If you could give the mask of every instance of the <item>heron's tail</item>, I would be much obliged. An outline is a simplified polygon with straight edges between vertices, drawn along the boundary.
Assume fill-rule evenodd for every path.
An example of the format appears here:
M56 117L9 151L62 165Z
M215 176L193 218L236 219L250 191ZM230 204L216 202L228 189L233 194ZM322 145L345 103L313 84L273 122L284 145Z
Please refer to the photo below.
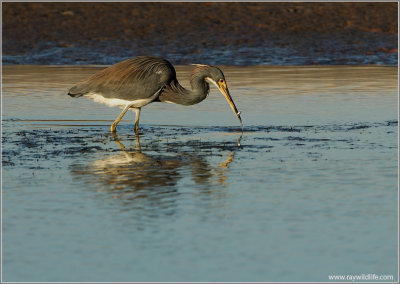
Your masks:
M68 95L72 97L79 97L83 95L84 94L75 94L68 92Z
M80 86L76 86L72 87L68 92L68 95L72 97L79 97L84 95L85 93L86 92L82 92L81 88L78 87Z

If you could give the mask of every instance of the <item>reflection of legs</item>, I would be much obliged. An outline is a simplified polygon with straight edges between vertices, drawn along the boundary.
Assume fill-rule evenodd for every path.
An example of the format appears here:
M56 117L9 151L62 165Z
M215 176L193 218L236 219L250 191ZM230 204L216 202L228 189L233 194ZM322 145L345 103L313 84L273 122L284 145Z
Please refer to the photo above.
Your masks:
M121 150L125 150L125 146L120 142L118 137L116 133L114 132L113 131L112 136L114 139L114 140L121 149Z
M139 135L136 135L136 145L135 149L140 151L141 149L140 140L139 139Z
M135 108L136 115L135 120L135 133L138 134L139 124L139 119L141 108Z
M114 142L116 142L118 146L119 146L121 150L125 151L126 150L125 146L121 143L116 133L114 131L112 134L113 139L114 137ZM139 151L141 150L140 140L139 139L139 135L136 135L136 138L135 149Z
M127 111L128 109L132 107L132 104L127 104L129 105L126 105L122 112L120 114L117 118L113 123L111 126L111 132L115 132L116 131L116 127L117 125L121 120Z

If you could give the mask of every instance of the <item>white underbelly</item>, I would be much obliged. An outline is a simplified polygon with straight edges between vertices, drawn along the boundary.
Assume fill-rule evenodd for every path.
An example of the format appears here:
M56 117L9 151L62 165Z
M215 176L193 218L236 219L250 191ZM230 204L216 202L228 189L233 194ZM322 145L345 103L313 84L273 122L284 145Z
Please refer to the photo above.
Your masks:
M94 100L95 102L100 103L113 107L117 106L122 108L129 104L131 104L133 108L139 108L144 106L152 102L157 97L158 93L158 92L152 96L148 98L131 101L121 99L111 98L106 98L100 94L94 93L89 93L84 96Z

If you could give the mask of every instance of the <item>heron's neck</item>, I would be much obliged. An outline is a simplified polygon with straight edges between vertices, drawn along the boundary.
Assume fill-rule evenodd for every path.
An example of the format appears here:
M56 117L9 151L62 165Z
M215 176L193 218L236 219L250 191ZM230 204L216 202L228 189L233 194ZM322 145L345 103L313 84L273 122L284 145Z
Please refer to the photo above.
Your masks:
M192 79L191 84L192 90L185 89L180 85L178 81L173 81L170 85L165 88L159 98L160 101L167 102L184 105L191 105L199 103L207 97L209 90L209 86L206 82L204 77L196 77Z

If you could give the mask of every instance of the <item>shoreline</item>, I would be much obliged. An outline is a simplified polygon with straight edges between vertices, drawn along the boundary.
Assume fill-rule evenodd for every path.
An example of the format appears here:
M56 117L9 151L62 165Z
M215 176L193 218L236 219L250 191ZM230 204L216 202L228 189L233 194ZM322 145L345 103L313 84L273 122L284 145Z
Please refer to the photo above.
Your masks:
M124 59L141 55L153 55L166 58L175 64L188 64L193 62L214 65L232 65L236 66L255 65L352 65L379 64L398 65L398 56L397 3L392 2L378 3L361 2L313 3L285 3L265 2L261 3L223 2L173 3L166 2L144 3L125 2L119 3L29 3L5 2L3 6L3 64L70 64L74 65L91 64L111 65Z

